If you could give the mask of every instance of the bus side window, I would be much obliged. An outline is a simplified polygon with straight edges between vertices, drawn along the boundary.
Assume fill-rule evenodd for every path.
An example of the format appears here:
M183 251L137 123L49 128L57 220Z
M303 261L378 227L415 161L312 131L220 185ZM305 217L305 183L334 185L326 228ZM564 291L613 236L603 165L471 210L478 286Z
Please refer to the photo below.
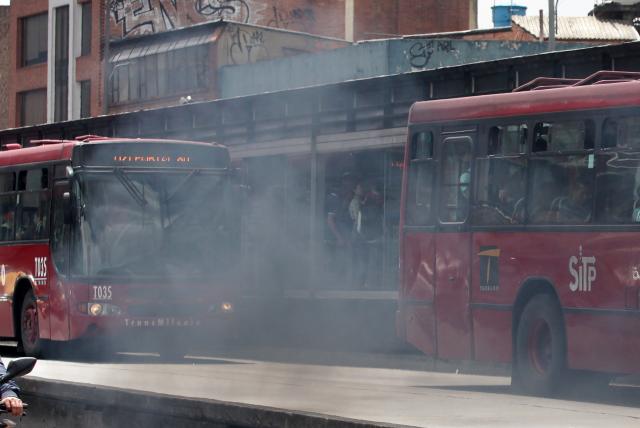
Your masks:
M598 156L597 163L596 190L596 222L600 224L621 224L640 223L640 165L636 161L637 153L620 153L607 153Z
M15 172L10 172L6 173L0 173L0 193L12 192L15 191L15 179L16 175Z
M434 167L432 158L433 154L433 133L429 131L416 133L411 140L409 167L409 179L407 195L407 214L406 221L407 225L423 226L432 224L432 198Z
M589 150L594 148L595 144L595 126L592 120L575 120L559 122L549 123L540 122L535 125L532 152L540 152L549 151L553 152L574 151Z
M466 220L468 213L471 185L471 146L472 140L468 137L452 137L445 140L443 146L443 150L441 175L441 190L439 209L441 221L449 223L461 223Z
M0 241L13 241L15 237L15 217L16 195L12 194L13 195L4 195L0 196Z
M625 117L606 118L602 126L602 134L601 147L605 149L612 148L631 149L636 150L640 149L640 122L638 116L629 116Z
M525 212L526 162L522 157L488 157L476 159L475 181L476 183L472 209L472 223L479 225L497 225L520 224L524 221Z
M527 208L530 222L534 224L585 224L591 222L592 215L593 187L594 181L593 154L571 156L563 155L531 160L531 188Z
M493 126L488 130L487 149L486 151L489 156L500 155L515 155L524 154L527 141L527 124L514 124L510 125Z
M19 198L18 214L16 226L16 240L25 240L46 239L48 226L48 197L45 191L48 186L48 168L38 168L25 171L20 171L18 185L20 191Z

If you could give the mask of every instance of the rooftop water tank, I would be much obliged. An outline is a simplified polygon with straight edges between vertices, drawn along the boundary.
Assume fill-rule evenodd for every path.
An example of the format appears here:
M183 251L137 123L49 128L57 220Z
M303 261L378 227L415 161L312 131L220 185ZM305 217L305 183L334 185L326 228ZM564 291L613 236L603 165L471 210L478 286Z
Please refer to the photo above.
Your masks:
M511 27L511 15L518 15L522 16L526 15L527 6L507 5L501 6L493 6L492 11L494 27Z

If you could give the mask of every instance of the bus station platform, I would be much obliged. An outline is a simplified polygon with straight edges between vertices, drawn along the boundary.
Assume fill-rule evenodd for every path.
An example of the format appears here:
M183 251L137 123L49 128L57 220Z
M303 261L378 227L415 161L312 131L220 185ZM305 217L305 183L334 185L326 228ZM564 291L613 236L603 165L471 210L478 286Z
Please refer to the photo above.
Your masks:
M280 362L210 356L190 356L175 364L163 364L154 356L129 355L114 362L94 363L40 360L31 376L20 380L26 401L30 402L30 415L23 419L22 426L54 426L45 423L47 419L55 418L55 426L87 426L98 427L129 426L312 427L419 426L432 427L583 426L637 426L640 410L636 406L640 391L636 387L613 386L600 393L577 392L575 396L559 399L540 398L512 394L508 377L467 374L459 369L449 373L420 370Z

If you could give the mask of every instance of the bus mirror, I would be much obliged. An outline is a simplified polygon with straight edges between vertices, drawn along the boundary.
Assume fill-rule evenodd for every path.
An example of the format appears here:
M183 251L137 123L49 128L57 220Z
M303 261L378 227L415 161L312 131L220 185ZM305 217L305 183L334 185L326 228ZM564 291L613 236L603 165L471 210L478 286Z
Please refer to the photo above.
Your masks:
M73 208L71 202L71 197L70 192L64 192L62 196L63 205L64 221L65 224L71 224L73 221Z

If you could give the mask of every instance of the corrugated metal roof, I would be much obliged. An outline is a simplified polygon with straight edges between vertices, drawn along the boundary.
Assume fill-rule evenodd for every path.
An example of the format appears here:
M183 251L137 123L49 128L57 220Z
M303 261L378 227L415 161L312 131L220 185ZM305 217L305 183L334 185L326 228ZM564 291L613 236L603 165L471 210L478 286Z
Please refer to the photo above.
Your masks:
M556 40L574 40L631 41L640 40L640 36L633 26L619 21L611 21L599 20L592 16L582 17L568 17L558 16L557 23ZM519 16L515 15L511 17L514 23L538 38L540 31L539 16ZM544 37L548 38L549 31L548 26L548 17L545 16L543 22Z
M153 42L147 45L138 44L140 45L129 46L113 49L110 58L110 62L114 63L137 58L149 55L157 54L179 49L206 44L216 40L217 33L210 31L204 34L192 35L184 37L177 36L173 39Z

